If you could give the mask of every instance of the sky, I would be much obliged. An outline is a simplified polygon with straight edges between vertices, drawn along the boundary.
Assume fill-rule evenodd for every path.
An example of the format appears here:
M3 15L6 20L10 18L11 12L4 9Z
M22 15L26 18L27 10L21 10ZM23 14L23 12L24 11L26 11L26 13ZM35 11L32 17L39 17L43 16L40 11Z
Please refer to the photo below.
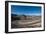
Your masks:
M28 15L33 15L40 16L41 14L41 7L39 6L27 6L15 5L11 5L11 13L14 14L18 14L23 15L21 14Z

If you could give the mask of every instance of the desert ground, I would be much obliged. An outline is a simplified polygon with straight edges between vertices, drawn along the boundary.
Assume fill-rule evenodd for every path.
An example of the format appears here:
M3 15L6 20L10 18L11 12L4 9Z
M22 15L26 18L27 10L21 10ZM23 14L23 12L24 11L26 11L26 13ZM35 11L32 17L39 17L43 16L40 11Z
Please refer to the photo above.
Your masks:
M41 16L26 16L26 18L22 16L21 15L20 19L16 20L15 16L14 15L14 19L13 21L13 17L11 23L11 28L36 28L41 27Z

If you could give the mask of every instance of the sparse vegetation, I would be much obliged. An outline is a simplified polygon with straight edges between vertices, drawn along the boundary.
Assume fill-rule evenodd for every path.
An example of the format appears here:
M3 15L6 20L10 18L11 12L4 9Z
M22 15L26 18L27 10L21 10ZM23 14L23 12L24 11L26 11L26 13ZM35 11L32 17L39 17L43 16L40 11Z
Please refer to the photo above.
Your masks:
M24 15L20 15L14 14L16 15L12 14L11 17L11 22L12 20L11 24L12 28L23 28L34 27L41 27L41 16L29 16L22 14Z

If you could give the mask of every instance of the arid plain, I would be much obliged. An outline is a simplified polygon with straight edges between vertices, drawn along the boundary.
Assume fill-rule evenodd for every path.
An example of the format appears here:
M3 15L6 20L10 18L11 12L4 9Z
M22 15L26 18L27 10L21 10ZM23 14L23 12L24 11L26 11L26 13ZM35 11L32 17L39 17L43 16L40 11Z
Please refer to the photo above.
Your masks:
M12 16L11 20L12 18L11 24L11 28L36 28L41 27L41 16L36 16L32 15L34 16L25 16L27 17L23 16L19 16L19 18L18 19L14 18L17 16Z

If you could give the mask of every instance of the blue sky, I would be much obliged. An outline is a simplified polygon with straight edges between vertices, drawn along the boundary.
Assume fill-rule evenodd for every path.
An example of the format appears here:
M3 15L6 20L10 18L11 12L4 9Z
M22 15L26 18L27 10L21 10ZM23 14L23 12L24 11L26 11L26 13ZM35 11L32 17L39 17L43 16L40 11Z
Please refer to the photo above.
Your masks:
M27 6L15 5L11 5L11 13L14 14L18 14L22 15L20 14L30 15L34 15L38 16L41 15L41 7L39 6Z

